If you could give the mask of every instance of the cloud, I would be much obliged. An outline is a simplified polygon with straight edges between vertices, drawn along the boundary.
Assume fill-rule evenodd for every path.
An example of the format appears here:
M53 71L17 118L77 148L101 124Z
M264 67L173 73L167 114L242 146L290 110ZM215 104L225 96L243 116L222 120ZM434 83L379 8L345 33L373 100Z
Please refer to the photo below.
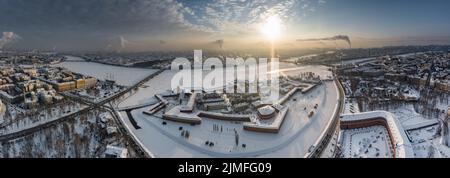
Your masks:
M314 11L315 7L321 4L320 0L290 0L280 1L276 0L240 1L213 0L208 3L204 4L205 8L192 8L197 11L190 21L193 24L200 30L204 28L211 32L232 35L252 34L257 26L262 22L271 16L278 16L285 22L300 20L301 18L309 13Z
M59 0L41 0L37 1L21 0L0 0L0 31L14 31L20 33L27 41L20 44L23 48L38 47L52 49L53 44L58 44L58 49L80 49L104 49L106 43L116 47L116 43L110 43L111 39L123 35L131 39L147 40L148 43L163 38L174 39L188 41L180 38L194 39L194 35L205 37L205 39L231 37L240 37L254 34L258 24L271 15L276 15L286 22L293 20L297 20L313 11L317 7L321 0L287 0L283 1L273 0L260 0L256 1L244 0L234 1L220 0L201 1L153 0L91 0L87 1ZM174 45L183 43L170 43Z
M302 39L298 39L296 40L300 42L311 41L316 41L320 42L325 41L334 41L334 42L339 40L347 42L347 43L350 47L351 49L351 41L349 36L345 35L335 35L337 36L330 37L318 38Z
M11 43L18 41L18 40L22 38L21 37L13 32L3 32L3 34L1 38L0 39L0 49L3 49L3 47Z
M26 41L20 44L23 48L39 48L52 49L53 45L49 44L58 44L58 49L65 50L69 50L104 49L106 43L110 43L111 39L121 35L127 36L131 39L142 39L143 36L148 43L156 39L150 39L185 34L194 31L206 32L207 28L201 28L191 23L187 18L197 13L180 2L172 0L96 0L84 1L62 0L55 1L51 0L30 1L26 0L0 0L0 30L7 31L16 31L26 38ZM116 42L110 45L116 47Z
M181 3L173 0L94 0L84 1L62 0L55 1L51 0L30 1L26 0L2 0L0 3L0 30L4 30L11 29L15 31L19 31L25 36L33 36L42 40L61 39L69 35L74 36L93 37L107 39L120 34L136 34L157 36L158 35L178 32L192 29L192 24L184 18L187 15L195 14L192 10ZM31 25L33 30L29 28Z

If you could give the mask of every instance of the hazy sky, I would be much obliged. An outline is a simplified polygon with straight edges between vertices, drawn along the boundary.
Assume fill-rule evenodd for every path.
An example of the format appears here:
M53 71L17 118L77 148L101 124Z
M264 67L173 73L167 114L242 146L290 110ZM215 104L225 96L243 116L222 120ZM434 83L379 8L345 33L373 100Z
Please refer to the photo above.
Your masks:
M337 35L349 35L354 47L365 47L389 45L428 44L450 44L450 1L446 0L288 0L284 1L272 0L165 0L8 0L0 0L0 32L11 32L20 37L4 47L11 47L64 50L115 50L132 51L205 48L220 48L219 42L225 49L242 48L254 48L265 47L269 41L261 32L261 26L269 17L276 16L282 21L281 36L276 39L279 48L326 47L336 46L335 41L299 42L295 39L331 37ZM345 44L337 43L338 47L345 47Z

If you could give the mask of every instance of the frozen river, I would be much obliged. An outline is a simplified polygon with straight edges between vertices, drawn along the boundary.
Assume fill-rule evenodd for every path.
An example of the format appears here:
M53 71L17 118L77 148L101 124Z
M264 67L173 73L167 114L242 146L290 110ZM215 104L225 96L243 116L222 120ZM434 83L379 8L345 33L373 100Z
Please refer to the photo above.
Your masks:
M115 66L97 63L91 62L80 62L84 60L78 57L70 56L66 56L67 58L66 62L64 62L54 65L57 66L64 67L74 72L80 73L86 75L95 77L101 80L112 79L116 81L119 85L130 86L138 82L143 79L147 76L158 71L157 69L150 69L134 68ZM71 62L75 60L77 62Z
M363 64L374 61L378 58L376 57L369 57L367 58L361 58L349 60L346 60L342 62L344 65L357 64ZM416 55L422 54L425 52L420 52L416 53L409 53L397 55L393 55L393 56L398 57L410 57Z
M243 130L241 123L236 123L225 121L221 121L203 118L202 124L194 126L167 121L167 125L162 125L162 119L151 116L145 115L141 111L148 110L149 107L133 110L131 114L141 129L135 129L131 124L126 112L120 112L121 119L140 142L157 157L303 157L308 151L309 147L315 143L330 121L337 107L338 99L338 89L334 82L326 82L307 94L297 93L285 104L290 108L279 134L258 133ZM165 71L147 82L133 95L132 95L119 104L119 107L123 107L145 103L152 101L155 94L163 92L170 88L170 78L176 73L173 71ZM280 65L280 70L278 71L284 75L294 75L300 72L314 72L324 77L332 74L327 67L321 66L303 66L301 67L285 63ZM239 132L240 142L247 145L245 149L239 146L235 146L235 140L234 129ZM190 131L190 139L185 139L180 136L179 126ZM308 113L317 103L319 107L313 117L308 118ZM211 129L213 125L219 125L223 126L224 132L215 132ZM212 148L204 145L206 139L216 143Z

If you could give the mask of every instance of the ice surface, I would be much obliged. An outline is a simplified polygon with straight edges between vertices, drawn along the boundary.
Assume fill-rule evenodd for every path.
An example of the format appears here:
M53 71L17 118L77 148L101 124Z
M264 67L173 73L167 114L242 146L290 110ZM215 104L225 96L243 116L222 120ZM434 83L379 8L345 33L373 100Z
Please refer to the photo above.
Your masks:
M97 63L91 62L64 62L54 65L57 66L64 67L74 72L80 73L86 75L95 77L102 80L108 79L112 79L116 81L119 85L130 86L138 82L147 76L159 70L156 69L149 69L135 68L115 66ZM67 56L68 60L84 60L78 57Z

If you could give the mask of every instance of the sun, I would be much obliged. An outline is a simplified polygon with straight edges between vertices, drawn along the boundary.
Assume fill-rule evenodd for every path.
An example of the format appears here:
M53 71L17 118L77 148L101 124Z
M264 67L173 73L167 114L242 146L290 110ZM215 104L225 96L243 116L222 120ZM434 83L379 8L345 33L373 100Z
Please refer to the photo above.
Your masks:
M270 16L270 17L265 20L265 21L261 26L261 31L265 36L271 40L275 40L275 39L279 38L279 37L281 33L282 23L281 19L277 16Z

